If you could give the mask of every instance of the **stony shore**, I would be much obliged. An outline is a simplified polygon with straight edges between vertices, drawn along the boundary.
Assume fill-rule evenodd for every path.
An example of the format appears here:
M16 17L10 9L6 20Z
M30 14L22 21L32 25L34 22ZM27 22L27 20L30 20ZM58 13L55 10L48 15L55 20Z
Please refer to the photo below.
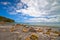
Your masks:
M11 26L0 26L0 40L34 40L36 39L31 39L31 35L35 35L39 38L35 40L60 40L60 28L55 27L57 28L51 27L44 26L46 27L38 26L33 26L21 25L15 25Z

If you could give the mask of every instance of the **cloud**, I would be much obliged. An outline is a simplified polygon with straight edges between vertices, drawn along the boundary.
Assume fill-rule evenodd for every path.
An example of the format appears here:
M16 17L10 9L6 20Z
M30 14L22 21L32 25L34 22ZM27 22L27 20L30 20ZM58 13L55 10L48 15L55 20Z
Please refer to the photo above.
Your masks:
M60 18L58 15L60 15L60 10L59 12L60 8L59 10L60 6L57 0L21 0L21 1L29 6L27 7L29 8L25 9L16 10L16 12L22 12L23 14L27 14L31 16L34 16L36 18L32 18L25 21L27 22L60 22L59 20ZM47 18L45 17L43 16L47 16ZM37 18L38 17L40 18ZM58 17L59 17L59 18L58 19Z
M11 3L9 2L0 2L0 4L6 5Z
M37 17L29 19L24 22L59 22L60 18L56 17L56 19L53 15L53 17L49 17L48 15L49 18L44 17L36 18Z
M22 5L22 8L24 3L25 4L28 6L26 9L21 9L15 11L17 12L22 12L23 14L27 14L31 16L37 17L49 15L56 15L60 7L60 5L57 4L60 4L56 1L58 0L21 0L23 4L20 4ZM21 7L21 6L17 6L18 8ZM26 7L26 6L25 5L25 7ZM59 14L59 13L58 12L58 14Z
M44 8L48 3L46 1L42 0L43 1L39 0L41 1L37 0L39 1L35 0L21 0L22 2L28 5L28 8L24 9L16 10L16 12L21 12L25 14L29 14L27 15L38 17L42 15L46 15L47 14L46 11L41 11L44 9L40 10L39 8ZM43 3L42 4L42 2L43 2Z
M21 0L21 1L17 3L13 3L15 4L13 5L8 8L8 12L11 14L16 15L20 13L19 18L20 18L22 14L22 16L27 15L29 16L25 17L27 16L24 17L25 18L21 17L26 20L23 21L30 22L60 22L60 0ZM27 18L28 17L31 16L35 18ZM4 2L6 3L2 3L4 4L8 4L8 2ZM16 1L17 1L18 0L16 0ZM14 7L14 5L15 5L15 6ZM20 20L20 19L19 19L19 20Z
M18 2L18 3L11 6L14 6L14 8L11 8L11 9L16 9L12 11L16 11L18 15L18 12L22 12L23 14L27 14L31 16L35 16L35 17L44 16L44 15L51 15L54 14L54 15L57 14L56 12L58 12L59 8L60 8L60 5L59 5L58 0L21 0L21 2ZM14 6L14 5L16 5ZM16 6L16 7L15 6ZM10 9L9 9L10 10ZM59 14L59 13L58 14Z
M8 13L11 15L15 15L18 14L14 11Z

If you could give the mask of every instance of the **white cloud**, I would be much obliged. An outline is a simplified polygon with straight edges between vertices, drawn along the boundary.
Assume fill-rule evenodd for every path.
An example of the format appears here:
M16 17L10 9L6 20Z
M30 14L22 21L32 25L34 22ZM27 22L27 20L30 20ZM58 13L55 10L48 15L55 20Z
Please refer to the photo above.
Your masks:
M26 22L59 22L59 19L55 18L57 19L53 18L48 19L46 18L32 18L25 21Z
M23 14L23 15L27 15L35 17L35 18L31 18L27 20L24 21L29 22L60 22L60 10L59 12L60 8L59 10L60 6L58 2L60 1L56 0L21 0L21 2L16 4L16 9L15 7L11 9L15 9L11 11L15 11L15 13L13 12L9 14L18 14L19 12ZM43 16L50 16L52 17L44 18L42 17ZM29 7L26 8L26 6L23 5L25 4ZM54 18L54 16L57 16L57 18ZM21 7L25 6L23 7L25 7L25 9ZM38 18L36 17L41 17L43 18ZM6 3L5 3L3 4L8 4ZM25 19L27 19L26 17ZM59 16L58 17L58 15L59 15ZM51 19L48 19L49 18Z
M9 14L14 15L18 14L14 11L11 12L9 12Z
M18 9L18 10L22 8L23 7L23 3L17 3L16 7L17 6L16 8Z
M34 16L35 17L45 16L45 15L48 15L53 13L54 15L56 15L56 13L53 13L56 9L60 8L60 6L57 6L58 2L56 2L56 0L21 0L22 1L22 3L24 3L27 4L28 8L25 9L19 9L19 10L16 10L16 12L22 12L23 14L27 14L31 16ZM21 6L17 6L17 7L21 7ZM22 6L23 6L23 5ZM53 11L53 12L52 12ZM52 13L51 13L52 12Z
M42 15L46 15L47 14L46 11L41 11L44 9L41 10L39 9L40 7L43 8L49 3L45 1L47 0L21 0L21 1L29 6L27 7L29 8L25 9L16 10L16 12L21 12L25 14L29 14L27 15L38 17ZM19 7L19 6L18 5L18 7Z
M0 3L4 5L11 4L9 2L0 2Z
M57 9L58 10L60 8L60 5L59 6L57 0L21 0L21 2L20 3L17 3L17 5L16 5L16 9L14 8L13 9L15 9L15 11L18 13L18 12L21 12L22 14L24 14L24 15L27 14L31 16L34 16L35 17L45 16L50 14L54 14L55 16L56 12L55 13L53 13ZM26 6L23 5L26 4L28 7L26 8ZM25 7L25 9L22 8L23 6ZM13 11L14 11L14 10ZM52 11L53 11L53 12ZM59 14L59 13L58 14Z

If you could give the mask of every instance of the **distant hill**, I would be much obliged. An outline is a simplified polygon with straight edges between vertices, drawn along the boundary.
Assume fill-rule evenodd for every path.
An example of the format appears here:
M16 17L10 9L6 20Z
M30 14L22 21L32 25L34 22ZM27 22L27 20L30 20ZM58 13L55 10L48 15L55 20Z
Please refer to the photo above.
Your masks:
M0 17L0 22L3 22L1 21L6 22L10 22L8 23L16 22L12 19L1 16Z

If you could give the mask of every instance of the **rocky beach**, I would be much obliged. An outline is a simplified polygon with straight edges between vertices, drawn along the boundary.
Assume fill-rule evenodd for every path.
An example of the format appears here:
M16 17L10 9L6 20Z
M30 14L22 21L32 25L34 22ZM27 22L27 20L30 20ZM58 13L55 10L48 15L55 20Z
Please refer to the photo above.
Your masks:
M8 26L4 25L6 26L1 25L0 28L0 40L60 40L60 28L59 27L55 27L45 26L46 27L40 26L32 26L34 25L30 26L26 25L14 24L16 25L10 25Z

